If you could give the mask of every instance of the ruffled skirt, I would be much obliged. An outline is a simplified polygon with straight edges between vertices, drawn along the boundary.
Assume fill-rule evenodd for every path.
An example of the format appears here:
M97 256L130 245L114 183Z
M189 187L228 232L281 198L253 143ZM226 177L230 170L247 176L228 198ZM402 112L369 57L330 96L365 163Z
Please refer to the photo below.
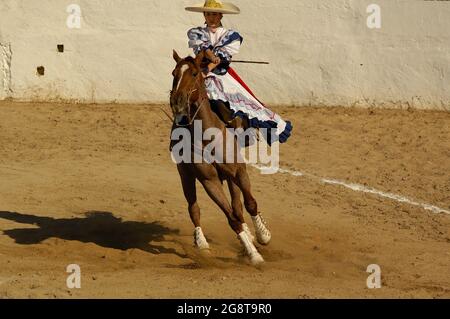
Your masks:
M277 141L283 143L287 141L290 136L293 127L290 121L283 120L280 116L264 106L256 97L248 87L231 67L225 75L217 75L213 73L209 73L205 80L206 88L209 99L213 101L221 101L225 103L233 113L234 117L238 116L247 120L250 127L262 129L267 129L267 134L266 139L269 145Z

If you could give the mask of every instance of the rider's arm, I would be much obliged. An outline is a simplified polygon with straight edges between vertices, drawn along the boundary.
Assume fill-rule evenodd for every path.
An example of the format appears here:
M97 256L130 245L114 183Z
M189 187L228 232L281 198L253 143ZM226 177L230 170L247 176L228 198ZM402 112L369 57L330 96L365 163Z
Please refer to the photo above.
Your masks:
M208 35L203 28L199 27L195 28L193 28L189 30L187 34L189 39L188 44L189 48L193 49L195 54L199 54L201 51L205 51L213 49L213 46L212 46Z
M232 56L233 56L239 53L240 47L242 43L243 39L238 32L230 30L227 33L216 46L213 50L216 56L220 58L222 62L226 62L230 63L232 60Z
M215 64L219 64L221 61L220 57L216 56L212 50L211 49L207 49L205 52L207 57L211 62Z
M202 69L202 73L204 77L206 77L208 73L213 71L220 63L220 62L216 64L214 63L210 63L205 67Z

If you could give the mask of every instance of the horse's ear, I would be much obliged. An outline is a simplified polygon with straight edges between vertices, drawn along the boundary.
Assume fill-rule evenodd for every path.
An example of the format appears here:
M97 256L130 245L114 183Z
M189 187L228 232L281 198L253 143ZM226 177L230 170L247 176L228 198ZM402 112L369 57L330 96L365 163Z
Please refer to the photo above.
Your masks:
M204 51L202 51L196 56L195 60L195 64L198 66L200 66L205 56L205 55Z
M174 49L173 52L173 57L177 64L178 63L182 60L182 59Z

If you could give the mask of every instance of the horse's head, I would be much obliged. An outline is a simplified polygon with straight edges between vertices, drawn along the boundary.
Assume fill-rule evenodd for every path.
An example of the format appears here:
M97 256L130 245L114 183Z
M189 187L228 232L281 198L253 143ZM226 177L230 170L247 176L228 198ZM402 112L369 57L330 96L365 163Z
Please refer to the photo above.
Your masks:
M172 74L174 76L172 90L170 96L170 104L175 120L175 125L186 125L191 120L191 106L196 104L196 103L200 98L200 93L203 83L203 77L201 71L201 63L204 57L203 52L199 53L196 58L188 57L184 59L180 58L176 51L173 51L173 57L176 62L176 66Z

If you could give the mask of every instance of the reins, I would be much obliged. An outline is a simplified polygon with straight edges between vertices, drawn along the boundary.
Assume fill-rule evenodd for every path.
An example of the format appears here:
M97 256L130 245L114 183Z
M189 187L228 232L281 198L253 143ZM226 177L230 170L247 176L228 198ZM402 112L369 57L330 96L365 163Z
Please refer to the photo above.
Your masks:
M174 122L174 118L167 113L162 107L159 107L160 110L168 117L171 122Z
M191 85L187 100L188 117L189 123L184 125L180 124L176 124L174 119L168 113L163 110L164 114L174 123L176 127L183 128L189 127L193 124L202 108L209 100L206 94L205 93L202 97L201 95L198 100L192 103L191 104L191 98L192 94L201 89L200 87L194 88L196 85L200 85L198 80L197 80ZM198 151L202 153L204 150L196 145L195 143L191 142L191 146L195 149L194 150ZM196 104L197 105L197 109L193 115L191 117L191 106L192 104Z
M188 95L187 102L188 113L189 123L184 125L178 124L174 124L178 127L187 127L191 126L194 122L198 114L202 108L204 104L207 99L203 98L199 105L197 100L194 104L198 104L197 105L197 109L191 119L191 104L190 99L192 94L200 89L198 88L193 88L194 86L198 84L198 80L191 85L191 89Z

